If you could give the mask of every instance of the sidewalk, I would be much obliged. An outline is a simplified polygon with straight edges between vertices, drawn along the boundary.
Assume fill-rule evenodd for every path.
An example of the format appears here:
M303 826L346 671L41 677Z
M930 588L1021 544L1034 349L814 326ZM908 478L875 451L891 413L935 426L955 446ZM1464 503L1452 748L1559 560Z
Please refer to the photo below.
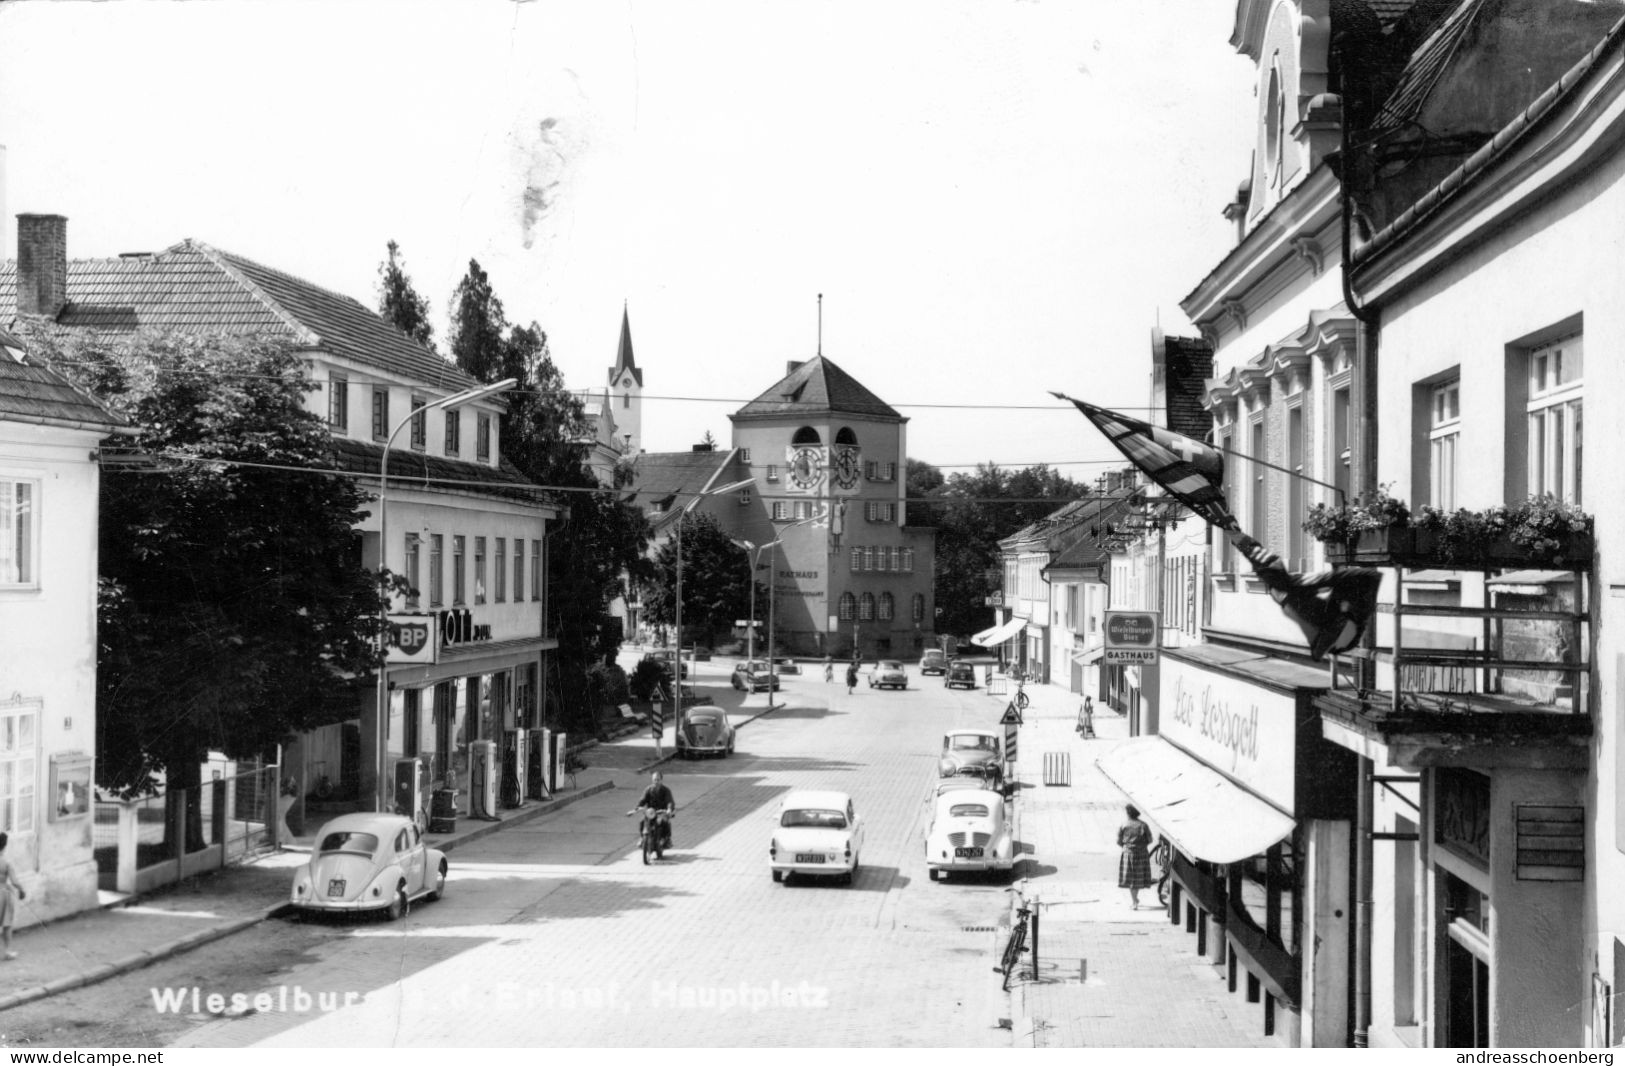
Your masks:
M1131 909L1128 891L1117 887L1116 829L1123 822L1126 799L1095 765L1095 760L1128 737L1127 719L1102 706L1094 714L1095 739L1085 740L1074 731L1081 697L1054 685L1027 686L1030 702L1018 735L1018 836L1029 854L1016 873L1026 879L1027 895L1039 898L1039 979L1030 978L1031 954L1023 956L1020 978L1012 977L1009 1003L1017 1047L1279 1047L1281 1043L1262 1034L1244 1000L1228 993L1221 972L1195 953L1195 938L1169 922L1152 889L1141 891L1139 911ZM1044 786L1043 761L1046 751L1070 755L1071 785Z
M18 959L0 963L0 1011L120 975L244 930L282 911L296 868L308 861L312 836L297 838L287 849L176 884L143 897L120 899L103 892L104 906L67 918L18 930L14 938ZM532 819L619 785L638 786L637 777L672 757L669 729L664 759L657 757L652 737L645 731L581 751L588 768L576 774L576 785L550 799L503 812L496 822L461 817L453 834L429 834L430 845L450 853L460 845ZM32 921L26 900L20 906L19 921ZM743 709L754 717L768 709L764 706Z

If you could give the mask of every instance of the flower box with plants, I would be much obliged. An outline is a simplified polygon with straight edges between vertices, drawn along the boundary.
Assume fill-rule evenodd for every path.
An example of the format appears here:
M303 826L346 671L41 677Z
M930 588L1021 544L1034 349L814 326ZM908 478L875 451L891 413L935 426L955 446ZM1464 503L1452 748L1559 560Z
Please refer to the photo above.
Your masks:
M1415 512L1383 488L1343 506L1316 505L1308 512L1302 528L1328 546L1328 556L1333 563L1460 569L1546 568L1590 571L1594 554L1593 519L1577 506L1546 496L1532 497L1521 505L1444 511L1425 505Z

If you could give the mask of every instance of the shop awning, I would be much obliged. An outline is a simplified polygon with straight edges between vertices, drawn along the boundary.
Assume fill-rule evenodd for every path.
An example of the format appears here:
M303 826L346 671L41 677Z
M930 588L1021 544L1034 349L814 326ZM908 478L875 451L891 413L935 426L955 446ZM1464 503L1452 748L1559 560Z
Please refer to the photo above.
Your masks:
M991 647L1003 643L1024 630L1028 623L1026 619L1014 618L1002 625L976 635L972 639L972 643L985 647Z
M1490 579L1489 584L1490 589L1522 589L1572 583L1574 576L1570 571L1529 569L1502 573Z
M1152 826L1172 839L1179 850L1197 859L1222 864L1235 863L1260 854L1292 833L1295 820L1158 736L1129 739L1096 760L1105 775L1124 792Z
M1081 665L1089 665L1099 660L1104 654L1104 645L1092 647L1081 651L1074 651L1071 656L1071 662Z

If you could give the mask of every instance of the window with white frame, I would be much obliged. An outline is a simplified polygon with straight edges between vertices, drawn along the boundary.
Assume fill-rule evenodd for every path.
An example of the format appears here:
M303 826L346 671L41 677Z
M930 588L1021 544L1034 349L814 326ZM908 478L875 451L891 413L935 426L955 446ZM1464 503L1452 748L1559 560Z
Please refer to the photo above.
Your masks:
M850 568L852 572L859 572L862 568L863 548L855 546L850 549Z
M895 503L885 502L869 501L866 506L866 517L869 522L893 522L895 513Z
M476 459L487 462L491 457L492 437L492 418L488 415L481 413L476 415Z
M772 519L775 521L788 521L791 516L790 505L788 501L775 501L772 505Z
M486 573L487 537L477 535L474 539L474 571L473 582L474 604L482 604L486 602Z
M30 831L34 828L37 766L37 731L40 706L39 701L0 703L0 831L13 834Z
M1580 334L1530 350L1528 357L1527 445L1528 467L1528 490L1530 495L1548 495L1576 505L1582 503L1583 443L1582 422L1583 348Z
M841 593L838 603L838 609L839 619L843 621L849 621L854 619L856 611L856 597L850 592Z
M39 540L37 503L39 482L31 480L0 478L0 587L37 587L39 582L37 555Z
M894 618L895 606L893 595L889 592L882 592L878 598L877 604L878 620L889 621Z
M741 490L739 497L739 504L742 506L749 506L753 498L753 493L749 488Z
M882 546L878 548L877 570L883 572L888 572L892 569L891 564L891 551L888 547Z
M778 468L776 465L767 465L765 477L768 482L779 482Z
M406 607L415 609L419 606L420 588L420 550L421 539L419 533L406 533L405 538L405 552L404 575L410 587L405 599Z
M1248 463L1251 468L1250 487L1250 514L1251 528L1247 531L1254 536L1267 539L1268 509L1266 475L1269 469L1260 462ZM1248 456L1266 462L1266 429L1263 417L1260 415L1250 422Z
M1352 421L1351 388L1347 384L1333 389L1331 400L1331 450L1332 482L1340 491L1339 500L1347 500L1352 484Z
M917 623L922 622L925 616L925 598L923 593L914 593L912 601L912 620Z
M1240 462L1234 453L1235 435L1232 427L1227 424L1219 429L1216 439L1224 469L1224 482L1227 486L1236 484ZM1237 561L1235 551L1228 537L1220 536L1213 539L1217 540L1219 557L1218 566L1218 573L1231 573L1235 570Z
M1306 513L1305 488L1307 443L1304 404L1295 401L1287 410L1287 465L1294 475L1288 479L1288 540L1289 568L1300 571L1308 569L1306 536L1302 523Z
M430 534L429 576L429 607L442 607L443 585L443 572L444 534Z
M865 546L863 568L866 572L875 570L875 548L872 546Z
M515 538L513 553L513 590L515 602L523 602L525 598L525 538Z
M902 564L901 568L904 573L911 573L914 571L914 549L910 548L901 548Z
M410 431L410 446L415 449L422 450L426 448L427 434L427 421L425 408L428 402L426 397L414 394L411 398L411 408L413 412Z
M506 602L507 558L507 537L497 537L495 541L494 580L494 601L499 603Z
M751 462L751 453L750 449L746 448L740 450L741 460L747 464Z
M797 520L806 520L813 518L813 502L809 500L795 501L794 513Z
M873 593L864 592L859 599L859 621L871 621L875 619L876 602Z
M532 601L541 601L543 571L542 564L542 540L533 540L531 548L531 571L530 575L531 585L530 593Z
M1460 414L1460 381L1459 376L1433 386L1430 391L1429 439L1429 471L1430 483L1429 502L1433 507L1443 510L1455 510L1458 466L1458 451L1461 427Z
M341 433L348 430L348 377L344 375L332 374L329 379L329 403L328 422L331 427Z

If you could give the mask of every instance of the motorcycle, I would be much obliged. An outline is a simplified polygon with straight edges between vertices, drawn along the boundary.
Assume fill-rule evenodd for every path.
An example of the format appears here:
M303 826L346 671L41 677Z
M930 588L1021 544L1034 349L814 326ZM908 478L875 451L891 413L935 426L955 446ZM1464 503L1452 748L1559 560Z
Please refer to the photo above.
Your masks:
M671 835L670 820L675 813L664 810L654 810L641 806L627 812L627 816L641 814L639 833L642 858L643 864L649 864L651 851L657 859L663 859L665 850L670 848L672 839Z

